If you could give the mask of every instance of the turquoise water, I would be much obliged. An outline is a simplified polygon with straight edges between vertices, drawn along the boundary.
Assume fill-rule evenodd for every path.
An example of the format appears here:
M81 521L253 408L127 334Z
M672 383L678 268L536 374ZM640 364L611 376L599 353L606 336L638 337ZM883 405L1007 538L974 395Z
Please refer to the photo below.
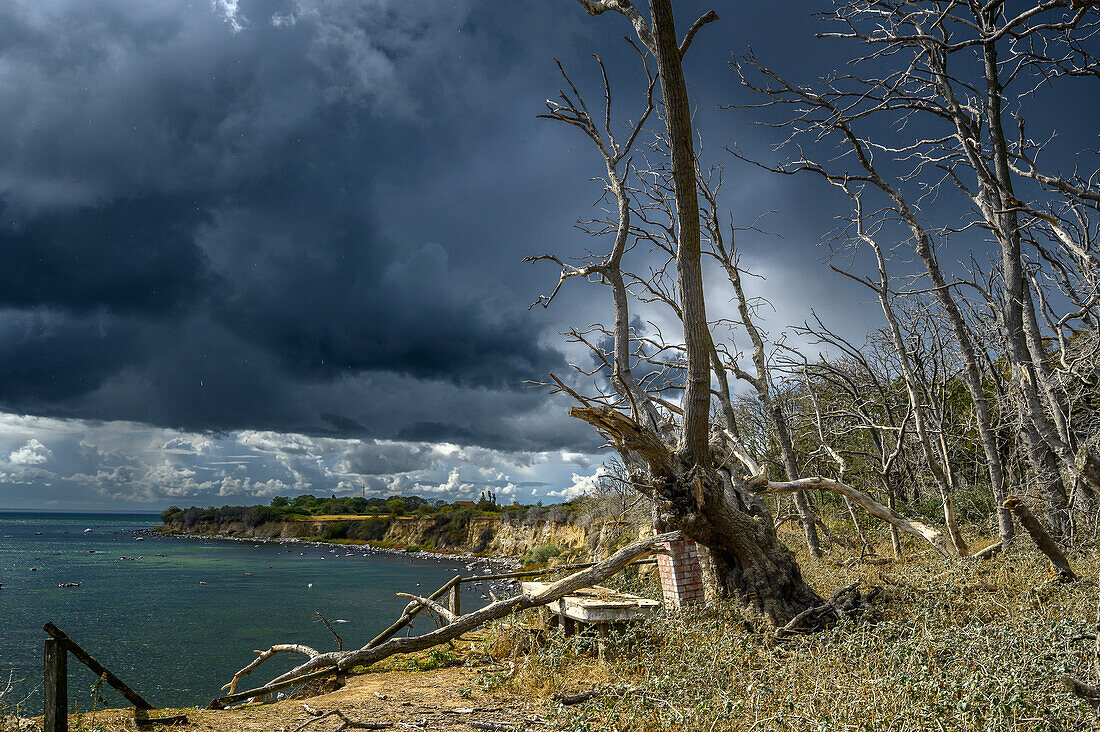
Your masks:
M353 548L157 537L143 532L160 524L157 516L131 515L0 513L0 679L6 680L10 670L19 682L15 695L29 712L41 713L42 624L51 621L156 706L201 706L220 694L219 687L252 658L252 651L279 642L301 642L321 650L335 649L335 639L314 614L319 610L345 640L344 648L360 646L397 618L407 601L392 596L395 591L430 593L463 569L464 562L375 553ZM82 708L88 708L94 675L70 657L70 699ZM303 657L274 658L254 673L253 682L263 682ZM463 610L483 605L482 589L464 585ZM127 703L108 688L103 694L112 707ZM426 617L416 625L421 632L431 627ZM58 588L58 584L76 582L80 587Z

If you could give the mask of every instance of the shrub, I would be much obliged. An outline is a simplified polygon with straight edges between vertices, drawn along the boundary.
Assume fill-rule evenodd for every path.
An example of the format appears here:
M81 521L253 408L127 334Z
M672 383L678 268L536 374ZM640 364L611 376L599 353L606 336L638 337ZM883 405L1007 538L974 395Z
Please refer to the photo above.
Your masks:
M563 553L563 550L555 544L544 544L533 548L526 553L521 560L524 567L527 566L543 564L549 561L549 559L559 556Z
M584 637L549 633L533 645L523 619L515 616L491 626L485 648L495 657L516 660L507 673L483 671L486 685L500 684L530 693L574 692L595 680L605 693L584 704L557 708L553 728L588 731L713 729L743 732L767 730L933 730L1043 732L1095 729L1095 717L1085 702L1070 695L1060 681L1062 674L1092 679L1092 624L1098 597L1095 584L1049 582L1048 562L1022 543L994 560L981 563L946 563L928 553L882 567L804 562L808 580L825 595L856 580L890 587L877 622L843 622L826 631L777 641L731 604L660 613L615 635L614 641L627 649L601 669L585 651ZM1074 557L1083 574L1096 575L1099 558L1083 553Z
M372 517L363 520L352 522L347 532L347 538L363 541L378 541L383 538L390 525L390 519L387 517Z
M351 522L347 521L339 521L326 526L322 537L327 541L347 538L349 530L351 526Z

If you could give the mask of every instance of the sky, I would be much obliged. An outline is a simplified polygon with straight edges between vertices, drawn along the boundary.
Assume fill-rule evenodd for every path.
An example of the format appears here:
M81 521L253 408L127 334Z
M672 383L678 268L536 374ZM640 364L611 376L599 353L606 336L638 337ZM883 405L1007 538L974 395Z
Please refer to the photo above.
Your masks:
M613 82L616 120L639 114L642 79L622 16L589 17L571 0L533 2L356 0L7 0L0 10L0 507L120 510L267 502L276 495L418 495L455 501L493 489L502 502L562 501L592 487L608 454L589 427L566 416L569 401L529 385L584 361L560 333L607 317L607 291L572 281L549 309L528 306L557 283L555 267L521 260L548 252L578 256L590 243L573 225L599 198L600 159L578 131L537 117L561 86L556 57L594 102L601 92L593 52L605 59ZM822 266L821 238L833 227L836 196L810 180L779 178L734 160L724 145L766 156L779 139L775 130L750 126L751 112L718 108L747 101L727 61L751 47L761 59L797 74L814 72L836 52L813 38L815 2L784 2L782 24L769 4L676 2L680 30L712 6L723 18L700 31L685 64L706 163L726 165L725 201L736 220L747 224L768 211L767 234L745 233L738 241L754 293L771 296L762 316L774 338L815 312L858 341L876 318L867 296ZM712 315L734 312L727 293L711 299Z

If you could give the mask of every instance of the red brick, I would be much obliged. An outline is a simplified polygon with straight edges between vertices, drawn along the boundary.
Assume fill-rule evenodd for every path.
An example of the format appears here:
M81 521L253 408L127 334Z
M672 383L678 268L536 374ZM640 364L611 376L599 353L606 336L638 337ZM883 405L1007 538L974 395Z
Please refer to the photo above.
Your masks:
M677 541L666 544L664 553L658 555L658 569L666 605L673 607L679 607L696 603L702 600L704 595L698 556L698 549L694 542L686 541Z

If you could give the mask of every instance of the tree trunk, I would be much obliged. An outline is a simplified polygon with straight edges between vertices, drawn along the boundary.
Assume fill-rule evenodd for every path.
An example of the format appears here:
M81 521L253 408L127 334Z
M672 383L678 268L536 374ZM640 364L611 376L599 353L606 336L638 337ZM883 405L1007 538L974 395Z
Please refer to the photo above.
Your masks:
M701 237L691 110L681 64L681 56L675 29L671 0L651 0L650 4L658 70L664 105L668 143L671 151L673 184L678 223L676 262L687 362L687 381L684 399L684 416L680 447L692 464L705 465L708 459L708 427L710 403L710 358L711 336L707 322L701 266Z
M657 59L658 75L663 98L667 140L671 154L671 174L677 224L676 231L677 310L683 324L686 385L682 403L683 416L676 445L669 436L608 406L572 407L570 414L595 426L618 451L631 471L631 484L652 495L657 505L656 526L675 528L708 549L716 585L769 625L782 627L800 613L824 602L803 580L793 554L778 540L771 517L717 470L723 458L716 459L709 442L710 377L713 343L707 320L701 262L701 231L691 108L681 64L682 52L677 40L671 0L650 0L651 29L629 0L579 0L588 13L596 15L613 10L629 18L641 42ZM622 328L615 331L617 354L630 334Z
M615 409L601 406L571 407L569 415L587 422L600 431L631 464L641 466L631 477L633 484L650 486L657 505L655 520L658 530L679 529L685 537L708 548L715 580L719 591L741 605L747 615L770 627L782 627L802 611L821 605L824 601L804 580L793 553L778 539L770 513L732 473L725 469L703 470L696 464L689 465L683 455L670 449L649 430ZM711 463L721 465L731 451L728 445L720 444L712 449L723 458L708 457Z
M703 495L703 508L681 523L682 533L709 549L713 570L721 592L741 605L749 616L756 616L768 626L782 627L802 611L821 605L824 601L803 579L793 552L778 539L771 516L765 509L753 508L739 499L736 505L728 499L733 495L740 499L742 492L706 481L698 492Z
M695 540L706 546L709 540L721 546L709 547L716 577L724 594L751 612L765 619L767 626L782 627L804 610L820 605L823 599L804 582L798 565L792 552L780 542L770 525L772 517L762 515L751 519L754 529L748 534L722 533L717 523Z

